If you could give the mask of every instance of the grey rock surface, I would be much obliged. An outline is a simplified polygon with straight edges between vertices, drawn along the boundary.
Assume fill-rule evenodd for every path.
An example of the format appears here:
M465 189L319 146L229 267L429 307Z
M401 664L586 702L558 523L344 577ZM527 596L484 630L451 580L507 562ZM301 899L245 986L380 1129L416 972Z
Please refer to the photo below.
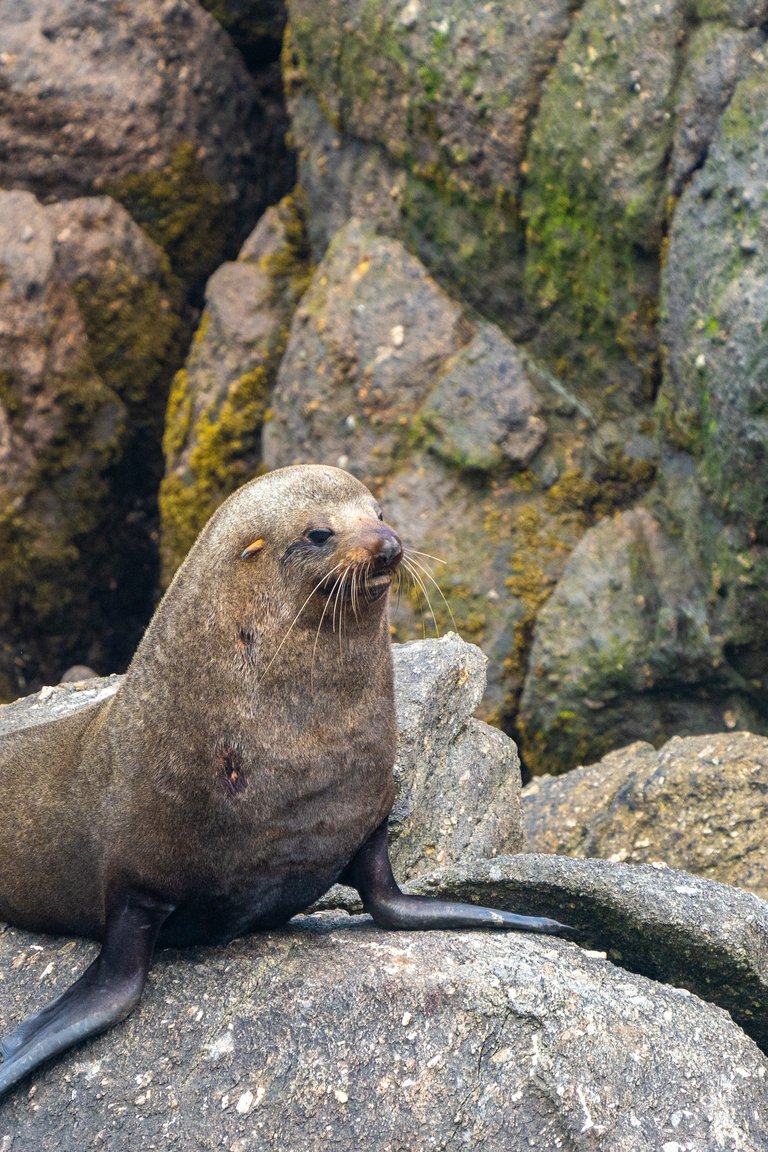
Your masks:
M742 732L673 739L657 751L649 743L638 743L611 753L598 763L575 769L561 777L538 777L526 786L522 794L526 850L582 857L597 857L634 863L661 862L768 897L768 854L764 832L768 815L768 739Z
M432 391L422 413L424 421L434 434L430 447L449 462L468 470L494 471L504 466L526 469L546 438L547 425L542 417L540 400L528 377L524 363L512 344L498 329L490 325L481 325L474 339L458 352Z
M484 693L486 659L480 650L451 633L441 639L393 646L399 739L396 765L397 799L390 818L390 853L398 879L462 860L517 851L522 845L520 806L520 769L515 744L500 731L472 718Z
M675 869L546 855L524 854L444 868L410 882L407 890L526 912L544 911L575 928L580 944L603 950L624 968L686 989L725 1008L765 1051L768 1046L768 903L753 894Z
M160 954L140 1006L125 1023L42 1072L32 1089L21 1086L0 1110L0 1138L12 1152L36 1152L106 1145L120 1152L142 1148L237 1149L374 1148L383 1152L415 1148L484 1147L502 1152L521 1152L528 1148L632 1152L667 1147L758 1152L768 1140L768 1083L766 1059L726 1014L682 991L618 970L605 960L561 941L477 933L385 933L366 921L322 915L299 919L284 930L239 940L226 948ZM91 946L9 931L0 937L3 1028L69 981L91 952Z
M273 396L273 417L263 432L264 461L271 468L308 460L345 466L370 484L389 470L393 454L405 444L409 424L433 385L442 362L467 342L469 335L460 307L440 290L420 263L398 242L379 236L358 221L352 221L336 236L296 312Z

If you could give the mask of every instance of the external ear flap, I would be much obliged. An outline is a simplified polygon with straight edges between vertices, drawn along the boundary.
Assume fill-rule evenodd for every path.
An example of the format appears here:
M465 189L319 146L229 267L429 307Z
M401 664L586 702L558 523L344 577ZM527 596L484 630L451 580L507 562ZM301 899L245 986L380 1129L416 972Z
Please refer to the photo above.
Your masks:
M248 559L260 551L265 545L265 539L259 538L250 544L241 554L241 559Z

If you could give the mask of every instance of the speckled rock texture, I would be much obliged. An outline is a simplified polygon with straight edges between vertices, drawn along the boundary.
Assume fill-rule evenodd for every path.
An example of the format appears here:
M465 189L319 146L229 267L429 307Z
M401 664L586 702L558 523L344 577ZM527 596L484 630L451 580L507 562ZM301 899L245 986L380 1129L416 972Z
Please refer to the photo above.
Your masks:
M562 777L539 777L525 787L522 797L527 851L585 857L599 857L636 863L658 861L755 892L764 899L768 898L768 854L764 835L768 786L768 740L748 733L733 733L674 739L657 751L645 742L612 753L598 763L573 770Z
M46 198L64 199L109 188L134 203L159 190L151 178L174 164L186 167L184 188L176 188L177 199L183 201L195 176L200 184L200 213L207 207L215 215L223 236L227 231L224 213L233 220L233 208L246 221L264 198L268 169L259 147L261 122L255 88L238 54L215 20L190 0L142 1L128 5L112 0L84 4L81 0L4 0L0 7L0 57L3 73L0 102L0 184L26 188ZM154 210L146 203L145 221L160 224L158 217L174 208L157 200ZM195 210L191 208L185 220L178 219L174 227L195 230ZM210 236L209 272L221 256Z
M163 255L119 205L105 197L77 199L44 207L30 192L0 192L0 699L7 699L48 678L56 680L74 660L118 664L138 639L155 584L151 497L161 471L157 445L162 424L166 381L179 354L178 295Z
M477 647L465 643L453 633L439 639L393 646L399 739L396 765L397 799L390 818L390 853L398 876L403 878L437 867L473 858L493 857L498 853L518 851L522 846L519 761L514 743L500 731L472 717L484 694L486 658Z
M438 870L407 885L410 891L529 912L544 910L573 926L581 945L607 950L609 956L624 968L686 989L725 1008L765 1051L768 1041L768 904L756 895L675 869L546 855L524 854L487 861L474 861Z
M33 1088L19 1088L0 1110L0 1139L9 1136L12 1152L40 1152L71 1147L240 1149L332 1147L355 1149L451 1148L461 1143L514 1152L532 1147L627 1152L676 1147L758 1152L768 1139L766 1060L726 1014L682 991L619 970L599 956L581 954L573 944L532 938L463 933L385 933L367 920L320 916L299 920L280 932L251 937L223 949L160 954L140 1007L125 1023L42 1073ZM83 964L90 947L8 931L1 939L4 1009L15 1018L35 1006Z

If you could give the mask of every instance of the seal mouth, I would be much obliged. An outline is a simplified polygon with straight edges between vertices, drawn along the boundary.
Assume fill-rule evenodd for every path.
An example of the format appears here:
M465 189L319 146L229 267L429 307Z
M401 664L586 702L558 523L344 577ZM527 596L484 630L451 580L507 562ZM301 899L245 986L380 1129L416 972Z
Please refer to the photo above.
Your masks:
M388 563L375 562L362 565L350 565L345 571L332 573L320 584L318 591L326 597L334 596L344 601L354 602L360 600L372 603L382 598L388 591L392 583L396 566Z

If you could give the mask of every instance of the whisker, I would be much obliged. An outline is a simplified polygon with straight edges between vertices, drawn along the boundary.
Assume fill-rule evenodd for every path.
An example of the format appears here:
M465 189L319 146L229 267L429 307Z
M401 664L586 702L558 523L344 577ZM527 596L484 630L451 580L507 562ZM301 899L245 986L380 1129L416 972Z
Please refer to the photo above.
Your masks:
M314 595L322 585L341 565L340 562L321 578L312 590L298 611L275 652L257 681L257 686L261 684L302 614Z
M413 566L413 562L404 557L402 563L412 580L414 585L421 593L426 601L430 614L432 617L436 635L440 635L440 630L434 610L425 584L422 578ZM423 635L426 639L426 628L423 617L422 620Z
M321 630L325 616L331 603L331 599L341 579L339 575L330 590L326 599L317 629L313 646L312 659L310 667L310 683L312 684L313 671L315 658Z
M449 603L438 583L426 567L414 559L410 558L410 562L419 572L423 573L434 586L441 598L450 617L454 631L458 632L458 630L454 616Z
M419 556L430 559L442 564L446 564L447 560L440 558L413 548L409 546L405 550L407 555L414 556Z

